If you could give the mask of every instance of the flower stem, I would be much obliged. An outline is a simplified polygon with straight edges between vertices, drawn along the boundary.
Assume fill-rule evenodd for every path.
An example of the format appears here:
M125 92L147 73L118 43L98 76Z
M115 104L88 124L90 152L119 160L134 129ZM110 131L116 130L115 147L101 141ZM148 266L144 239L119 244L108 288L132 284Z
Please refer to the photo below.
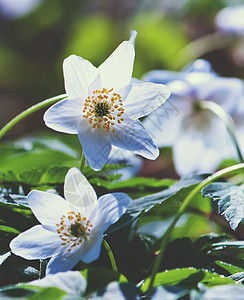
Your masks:
M15 117L3 127L0 131L0 139L14 126L18 123L23 119L35 112L43 108L53 104L66 97L66 94L62 94L45 100L34 105L25 110Z
M178 69L183 67L185 64L198 58L199 58L205 54L215 50L227 47L233 43L235 39L234 35L227 34L220 32L216 32L205 35L194 40L188 44L175 56L174 63L174 69Z
M241 163L221 170L208 177L196 186L188 195L184 200L177 213L173 221L161 239L161 242L160 251L156 259L155 259L149 286L147 293L149 296L153 287L154 281L160 267L163 254L167 245L169 241L176 224L196 194L199 192L206 186L212 182L220 177L225 176L235 171L242 169L244 169L244 163Z
M40 272L39 279L41 279L45 277L47 263L47 259L41 259L40 262Z
M113 253L109 245L105 239L103 239L103 245L105 248L107 252L110 259L110 260L112 267L113 271L119 272L118 271L118 270L115 260Z
M85 165L86 159L86 157L85 159L83 148L81 151L81 155L80 168L80 169L82 173Z
M223 108L216 103L211 101L202 101L200 105L201 105L201 108L210 110L211 111L221 119L225 126L233 143L237 153L240 163L243 163L244 161L243 155L242 154L236 137L234 131L234 123L230 115L227 114Z

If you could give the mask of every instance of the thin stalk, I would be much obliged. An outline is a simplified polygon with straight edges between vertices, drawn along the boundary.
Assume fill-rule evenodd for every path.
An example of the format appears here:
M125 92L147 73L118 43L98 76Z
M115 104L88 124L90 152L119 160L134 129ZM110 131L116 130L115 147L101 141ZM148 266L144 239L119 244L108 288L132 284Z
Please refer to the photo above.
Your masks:
M106 241L107 240L103 239L103 245L107 252L110 259L110 260L112 267L113 271L119 272L118 271L118 270L115 260L113 253L109 245Z
M240 163L244 163L244 159L237 140L236 135L235 137L234 126L235 126L231 116L226 113L223 108L216 103L211 101L202 101L200 105L201 105L201 108L210 110L211 111L215 114L221 119L225 126L233 143L237 153Z
M47 262L48 262L47 259L41 259L40 262L40 272L39 279L41 279L45 277Z
M3 127L0 131L0 139L14 126L22 120L28 116L41 109L48 106L53 104L66 97L66 94L62 94L45 100L34 105L25 110L15 117Z
M80 169L82 173L83 171L85 165L86 159L84 155L83 149L82 148L81 154Z
M196 59L199 58L205 54L215 50L227 47L231 45L235 39L235 36L228 34L227 34L220 32L216 32L205 35L194 40L188 44L177 54L176 55L174 59L174 69L178 69L183 67L188 62Z
M196 194L199 192L206 186L212 182L220 177L225 176L235 171L242 169L244 169L244 163L241 163L221 170L208 177L195 187L188 195L184 200L177 213L174 220L173 221L161 239L161 244L160 251L156 259L155 259L149 286L147 293L148 297L149 296L153 287L154 281L160 267L163 254L167 245L169 241L176 224Z

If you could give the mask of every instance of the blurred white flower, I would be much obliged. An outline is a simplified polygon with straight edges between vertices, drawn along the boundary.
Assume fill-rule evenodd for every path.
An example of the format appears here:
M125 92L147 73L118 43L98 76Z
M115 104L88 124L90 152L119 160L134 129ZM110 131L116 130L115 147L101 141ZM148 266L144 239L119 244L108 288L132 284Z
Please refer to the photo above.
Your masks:
M120 164L122 169L118 169L114 171L111 171L112 174L118 174L122 175L120 179L118 180L122 181L127 180L131 178L138 173L141 168L143 164L143 159L132 152L121 149L114 146L112 146L112 149L109 155L108 159L108 163L111 164Z
M61 272L54 274L50 274L43 278L39 280L35 280L27 283L29 285L37 286L42 287L55 287L63 290L69 294L78 295L80 295L84 293L86 289L87 283L84 277L80 272L76 271L69 271L65 272Z
M220 118L210 110L203 108L204 102L211 101L219 105L229 114L233 114L243 94L243 81L236 78L226 78L218 76L211 70L211 66L206 62L202 60L198 60L181 72L169 72L169 80L167 80L167 71L154 71L145 75L144 79L155 82L166 82L172 92L171 96L164 107L161 106L144 120L143 125L151 134L155 142L158 147L173 146L173 158L177 172L181 175L187 175L197 173L211 172L215 170L221 161L226 158L236 158L236 151L224 124Z
M231 7L227 7L220 11L217 15L215 21L218 29L224 32L237 34L242 35L244 35L244 5L237 5L239 6Z
M130 40L122 42L106 61L97 68L93 66L90 62L80 57L73 55L64 60L64 73L65 87L68 98L60 101L47 110L44 116L44 120L47 126L57 131L72 134L78 134L79 139L83 148L84 154L91 168L99 171L107 161L112 145L116 146L125 150L132 151L149 159L156 159L159 153L158 149L153 142L151 138L138 119L150 113L166 101L170 94L169 88L161 84L145 83L131 83L132 73L134 61L134 41L137 33L133 30Z
M41 0L0 0L0 10L6 15L10 17L20 17L25 15L30 12L38 5L43 1Z
M65 199L57 195L40 191L31 191L28 196L28 203L33 213L42 225L37 225L19 235L11 241L10 248L13 253L26 259L44 259L52 257L47 265L47 274L50 274L69 270L81 260L87 263L94 261L99 257L103 238L103 234L111 224L115 223L125 212L130 202L129 195L122 193L116 193L103 195L97 201L97 196L94 190L82 173L76 168L72 168L68 172L65 178L64 191Z

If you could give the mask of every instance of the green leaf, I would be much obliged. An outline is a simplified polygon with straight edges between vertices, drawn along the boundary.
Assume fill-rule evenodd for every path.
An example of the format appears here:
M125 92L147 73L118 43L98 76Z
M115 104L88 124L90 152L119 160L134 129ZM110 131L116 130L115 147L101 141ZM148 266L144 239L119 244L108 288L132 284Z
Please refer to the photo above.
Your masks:
M135 177L128 180L112 183L106 186L109 191L112 192L116 191L125 192L134 198L140 197L160 191L161 191L167 188L175 183L175 180L165 179L144 178L142 177Z
M229 278L235 281L237 282L235 283L242 283L243 285L244 279L244 272L238 272L240 273L236 273L234 274L229 276Z
M24 286L8 286L10 287L2 288L0 290L0 296L4 299L16 299L20 298L23 299L40 300L44 300L42 299L49 300L57 300L62 299L65 294L66 296L66 292L58 288L54 287L49 287L45 288Z
M110 282L114 281L118 281L119 283L126 282L127 282L127 278L118 272L101 267L102 268L94 268L86 269L82 271L80 271L82 275L86 278L87 282L88 283L86 292L89 293L92 291L99 289L106 285Z
M224 215L228 222L229 222L232 229L235 230L241 221L244 216L244 184L239 186L226 182L223 183L217 182L209 185L205 187L202 191L203 196L212 198L214 200L218 200L219 213Z
M68 167L64 166L52 166L46 170L40 180L40 184L47 184L45 185L52 184L63 184L65 176L69 169Z
M244 269L236 266L232 264L221 261L215 261L215 264L226 270L231 274L234 275L232 274L243 272L244 270Z
M0 193L0 206L2 205L6 207L13 208L17 207L22 208L29 208L28 201L26 196L19 195L9 194Z
M0 225L0 231L6 232L9 233L19 234L20 232L14 228L7 226Z
M200 270L192 268L184 268L180 269L167 270L163 272L156 274L154 283L154 287L161 285L166 286L170 286L177 285L188 288L195 288L200 281L205 285L209 287L225 284L230 284L235 282L232 279L222 276L216 273L212 273L204 270ZM141 288L143 292L146 292L149 287L150 279L146 279Z
M19 175L20 181L25 183L26 184L33 185L37 185L39 182L43 174L43 171L41 169L33 168L32 169L23 171L24 172L19 173Z
M138 215L144 211L147 212L154 208L159 211L159 205L160 207L159 215L163 212L166 207L165 203L167 200L167 208L172 211L171 208L175 209L174 212L178 209L181 203L191 190L207 176L204 175L199 175L188 178L182 179L177 182L164 191L143 197L132 201L127 211L129 213L133 215Z

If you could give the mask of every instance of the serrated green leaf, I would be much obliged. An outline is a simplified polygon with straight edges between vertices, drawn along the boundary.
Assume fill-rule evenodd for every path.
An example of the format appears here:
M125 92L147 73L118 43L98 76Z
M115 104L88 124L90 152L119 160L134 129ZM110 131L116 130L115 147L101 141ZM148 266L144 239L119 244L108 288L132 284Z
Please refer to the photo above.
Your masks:
M183 287L192 288L196 287L199 282L201 282L205 285L209 287L225 284L233 284L234 282L232 279L222 276L216 273L212 273L204 270L200 270L192 268L183 268L181 269L177 269L169 270L156 274L154 283L154 287L161 285L165 286L169 286L178 285ZM143 292L146 292L149 287L150 279L146 279L141 288Z
M19 176L20 181L26 184L33 185L31 186L39 184L41 178L43 174L43 171L41 169L33 168L32 169L23 171L24 172L20 172L18 178Z
M208 196L214 200L218 200L219 213L225 216L225 217L230 224L231 228L235 230L243 218L244 216L244 184L240 185L241 186L235 185L227 182L221 183L217 182L209 185L205 187L202 191L204 197Z
M174 208L178 209L182 201L195 186L197 184L203 180L207 176L203 175L198 175L189 178L185 178L179 181L172 185L167 189L161 192L157 193L137 199L133 200L128 208L127 212L133 215L137 215L143 212L143 211L147 212L154 207L158 210L159 206L163 206L166 199Z
M65 176L69 169L68 167L64 166L52 166L45 171L40 180L40 184L47 184L45 185L52 184L63 184Z
M15 208L17 207L27 209L25 208L29 208L28 201L26 196L10 194L6 194L0 193L0 205L4 205L5 207L7 206L11 208Z

